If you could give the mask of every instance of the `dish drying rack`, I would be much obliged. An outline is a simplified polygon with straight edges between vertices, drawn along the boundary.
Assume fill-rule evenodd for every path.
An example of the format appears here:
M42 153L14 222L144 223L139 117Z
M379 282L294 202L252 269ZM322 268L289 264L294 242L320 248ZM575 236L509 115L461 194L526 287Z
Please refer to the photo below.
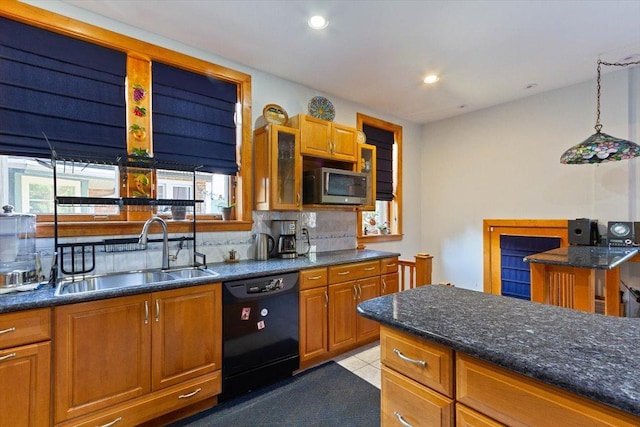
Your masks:
M192 266L206 268L206 256L196 251L196 203L202 203L204 200L188 199L156 199L148 197L80 197L58 196L57 166L60 161L66 167L67 163L82 165L95 164L114 165L118 166L124 183L130 169L137 171L141 169L153 173L158 169L187 172L192 175L193 195L196 188L196 173L200 166L189 165L177 163L158 161L149 157L140 157L126 156L115 158L96 157L91 155L60 156L52 149L51 165L53 170L54 190L54 242L57 254L50 280L54 286L58 280L58 273L65 275L81 275L94 272L96 264L96 253L101 249L106 253L137 251L143 250L136 237L104 239L100 241L86 242L63 243L59 241L58 224L58 206L63 205L98 205L117 206L120 211L131 212L156 212L158 206L178 206L191 207L192 216L191 221L192 236L173 237L169 238L169 242L180 242L178 252L182 249L185 243L192 242L193 251ZM164 239L148 239L148 242L162 242Z

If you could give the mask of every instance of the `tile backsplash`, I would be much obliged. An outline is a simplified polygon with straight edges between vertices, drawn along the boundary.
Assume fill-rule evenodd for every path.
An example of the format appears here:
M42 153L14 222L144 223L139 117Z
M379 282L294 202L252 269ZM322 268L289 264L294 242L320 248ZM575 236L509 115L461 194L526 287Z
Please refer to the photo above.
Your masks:
M254 258L253 235L257 233L271 234L271 220L297 220L297 253L305 253L311 250L322 252L357 248L356 227L356 213L339 211L317 211L293 212L253 211L253 229L249 232L217 232L197 233L196 238L196 250L206 255L207 263L223 262L231 250L235 250L241 260ZM162 255L162 242L150 242L145 250L114 252L106 252L103 244L87 248L84 257L85 269L95 265L91 274L102 274L117 271L124 271L160 267ZM173 267L190 265L193 252L192 242L188 241L183 245L183 249L179 250L179 242L170 242L170 255L178 257L169 264ZM36 248L41 255L43 271L49 271L54 250L54 240L50 238L37 239ZM94 241L111 238L134 237L138 236L93 236L59 239L64 243L77 243ZM74 269L69 251L66 251L64 269L70 271ZM76 254L75 259L75 269L82 269L82 257ZM301 231L305 227L308 231L309 243L303 240ZM151 233L150 238L160 238L159 234ZM184 233L170 235L170 237L183 237Z

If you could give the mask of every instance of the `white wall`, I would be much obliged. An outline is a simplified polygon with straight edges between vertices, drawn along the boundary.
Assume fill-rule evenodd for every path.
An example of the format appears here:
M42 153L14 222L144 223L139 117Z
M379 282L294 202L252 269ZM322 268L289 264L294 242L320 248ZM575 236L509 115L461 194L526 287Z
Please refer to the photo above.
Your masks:
M601 226L609 220L640 220L635 210L635 168L638 160L604 163L600 165L561 165L558 159L566 149L582 141L594 132L596 101L595 80L533 96L521 100L427 125L423 128L422 173L422 242L434 256L434 281L449 281L461 287L482 290L482 220L490 218L597 218ZM639 121L637 113L629 120L628 73L640 72L637 66L631 71L616 71L602 76L601 120L604 132L622 138L628 138L630 130L637 129Z

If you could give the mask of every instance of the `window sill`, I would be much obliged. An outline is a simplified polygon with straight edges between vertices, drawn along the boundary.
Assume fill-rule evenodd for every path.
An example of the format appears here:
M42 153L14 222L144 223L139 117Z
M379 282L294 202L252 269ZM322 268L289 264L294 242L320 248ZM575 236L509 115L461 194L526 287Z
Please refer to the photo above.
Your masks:
M67 237L102 236L125 235L134 235L139 234L145 221L84 221L82 222L64 222L58 224L58 237ZM239 221L234 220L230 221L214 220L198 220L196 226L196 232L240 231L250 231L252 227L252 221ZM192 232L192 222L188 220L184 221L174 221L168 220L167 223L169 233L188 233ZM37 222L37 238L54 237L54 222Z
M401 241L404 235L400 234L386 234L384 235L378 235L358 236L357 238L359 244L368 243L373 243L391 241Z

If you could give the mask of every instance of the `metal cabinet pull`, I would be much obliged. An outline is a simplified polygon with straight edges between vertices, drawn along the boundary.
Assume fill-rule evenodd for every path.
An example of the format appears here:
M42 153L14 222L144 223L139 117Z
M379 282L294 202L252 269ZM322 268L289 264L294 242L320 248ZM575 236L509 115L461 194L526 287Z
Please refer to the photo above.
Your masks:
M110 427L121 421L122 421L122 417L118 417L113 421L98 427Z
M368 267L364 268L364 271L371 271L375 270L375 267Z
M11 358L16 357L16 353L14 352L15 353L10 353L3 356L0 356L0 361L3 361Z
M16 329L15 327L11 327L0 331L0 335L2 335L10 332L14 332Z
M307 280L317 280L322 278L322 276L312 276L307 278L309 279Z
M159 322L160 310L159 299L156 299L155 302L155 307L156 311L155 322Z
M412 359L404 355L401 351L396 348L394 348L393 352L400 358L406 362L418 365L424 368L427 364L425 361Z
M300 205L301 197L300 193L298 193L300 192L296 193L297 202L296 205L298 206Z
M325 307L327 307L329 302L328 290L324 292L325 296Z
M358 293L356 285L353 285L354 294L353 299L357 301Z
M397 264L396 263L392 263L390 264L386 264L386 267L389 268L396 267Z
M402 425L402 426L407 427L412 427L412 425L405 421L401 414L397 411L396 412L395 410L394 415Z
M386 291L386 280L384 279L382 279L382 293L385 293Z
M350 273L350 271L345 271L343 272L338 272L337 275L340 276L349 275Z
M148 324L149 316L149 308L148 301L146 301L144 302L145 310L144 324Z
M357 285L358 293L358 299L361 299L362 297L362 289L360 285L360 284Z
M199 392L203 389L199 388L194 391L190 393L182 395L181 395L177 398L181 399L184 399L192 397L199 393Z

